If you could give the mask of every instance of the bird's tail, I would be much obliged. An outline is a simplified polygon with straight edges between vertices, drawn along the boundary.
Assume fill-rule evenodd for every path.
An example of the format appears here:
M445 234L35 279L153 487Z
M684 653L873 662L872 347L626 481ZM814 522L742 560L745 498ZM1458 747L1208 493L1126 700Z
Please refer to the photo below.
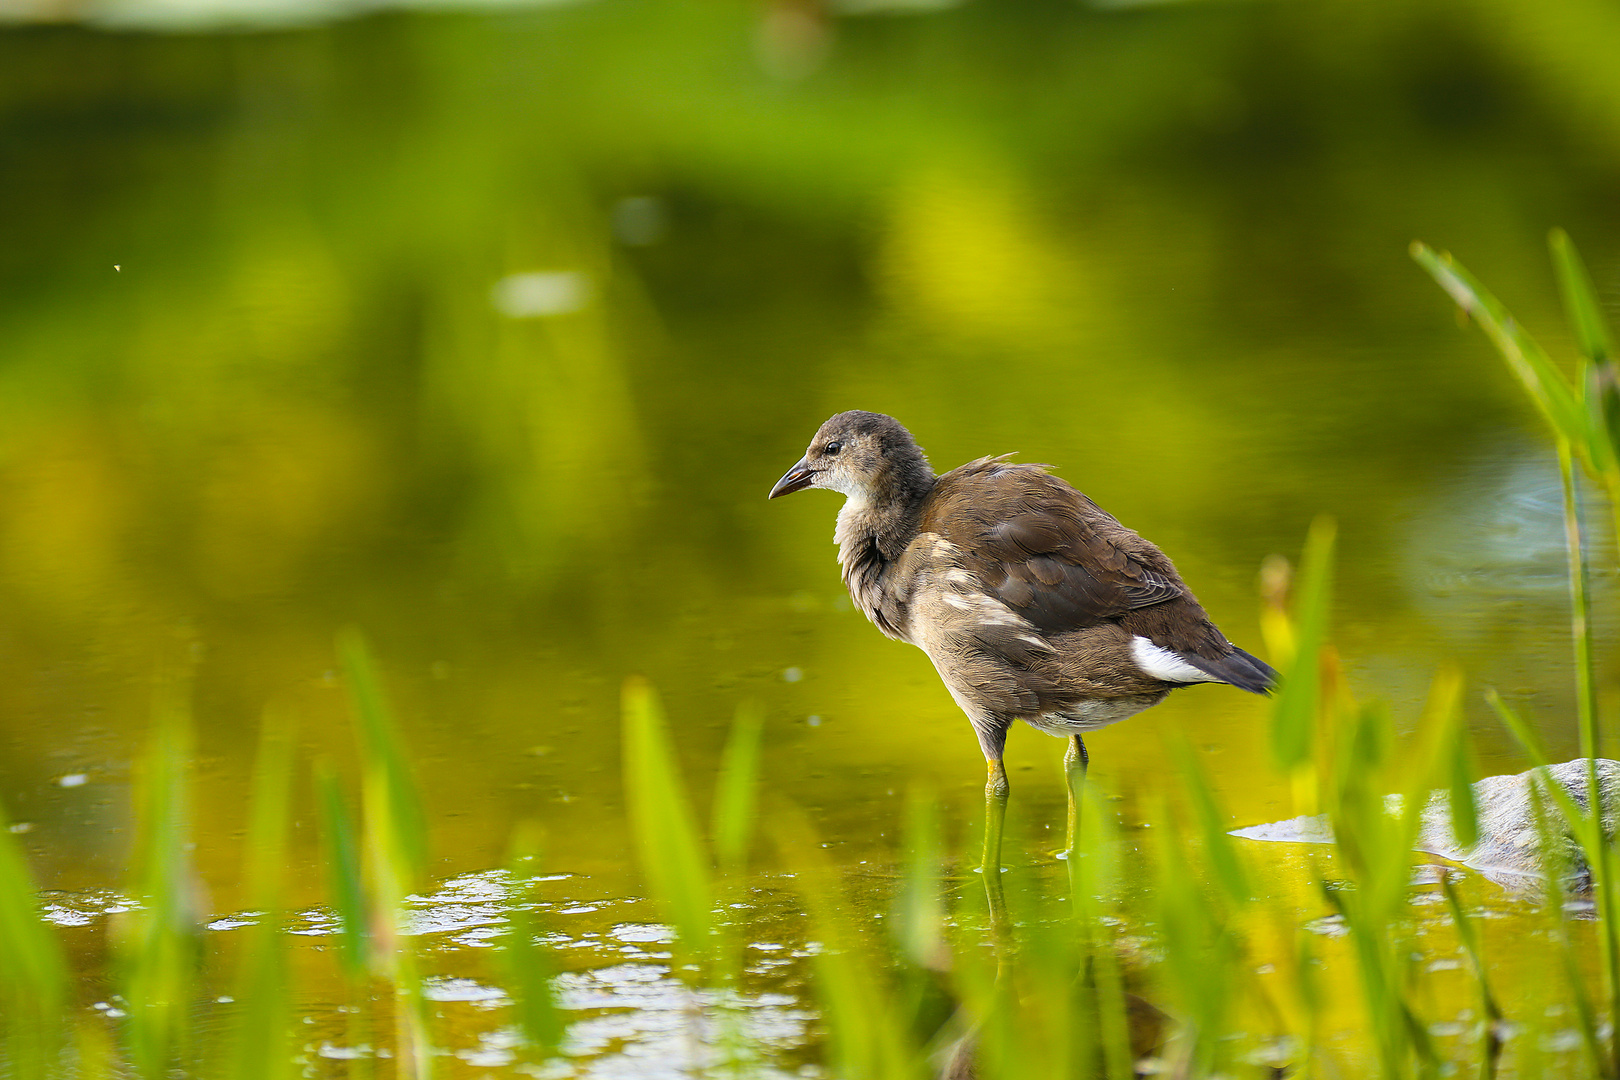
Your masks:
M1267 694L1275 687L1279 674L1262 660L1233 645L1231 653L1221 658L1212 660L1208 658L1188 653L1177 654L1189 664L1218 680L1256 694Z

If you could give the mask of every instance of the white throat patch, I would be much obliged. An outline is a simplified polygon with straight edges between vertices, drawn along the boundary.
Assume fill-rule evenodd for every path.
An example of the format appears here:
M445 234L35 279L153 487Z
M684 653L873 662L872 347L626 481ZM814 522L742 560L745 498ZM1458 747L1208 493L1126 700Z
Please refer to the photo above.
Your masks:
M846 495L846 502L839 513L857 513L868 509L872 504L869 492L862 488L855 488L854 490L842 492Z

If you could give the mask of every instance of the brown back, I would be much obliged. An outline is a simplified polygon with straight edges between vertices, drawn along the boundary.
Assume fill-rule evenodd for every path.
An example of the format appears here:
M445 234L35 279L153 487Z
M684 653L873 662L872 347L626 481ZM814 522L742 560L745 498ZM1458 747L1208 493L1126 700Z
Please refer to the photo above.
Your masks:
M1149 542L1128 529L1071 486L1038 465L1009 463L1004 456L978 459L938 478L919 531L937 533L968 553L968 568L992 594L1048 635L1062 634L1118 619L1134 611L1176 600L1194 602L1169 559Z

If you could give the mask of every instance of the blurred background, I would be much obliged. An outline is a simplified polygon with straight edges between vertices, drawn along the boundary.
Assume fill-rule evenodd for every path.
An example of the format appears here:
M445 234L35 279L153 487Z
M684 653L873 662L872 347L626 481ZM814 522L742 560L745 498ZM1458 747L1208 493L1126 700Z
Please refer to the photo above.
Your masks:
M232 909L250 755L267 704L293 708L309 750L347 762L353 748L332 636L352 624L369 636L418 762L444 876L500 865L514 823L541 821L552 860L607 894L627 891L617 738L620 682L639 672L661 689L699 798L738 704L764 707L769 788L808 807L844 864L886 859L908 785L939 790L967 829L983 778L975 740L920 652L879 637L844 597L830 541L838 499L816 491L769 504L764 496L831 412L873 408L907 423L941 470L993 452L1044 462L1167 551L1230 638L1257 652L1260 562L1296 550L1319 513L1341 525L1337 634L1356 690L1411 722L1437 663L1461 662L1486 770L1522 768L1479 700L1494 685L1536 718L1560 759L1575 752L1559 489L1550 440L1493 353L1406 254L1413 239L1452 250L1559 356L1571 355L1544 245L1550 226L1568 229L1611 305L1620 295L1620 9L1602 0L1093 4L1056 0L811 0L395 6L292 0L4 0L0 67L0 795L50 888L117 886L127 866L130 764L146 736L157 672L187 671L195 686L197 859L217 912ZM1092 739L1093 776L1129 801L1161 786L1164 737L1188 733L1240 825L1292 812L1266 767L1264 701L1204 686ZM1061 831L1060 743L1024 729L1010 741L1015 829ZM1620 672L1602 656L1606 708ZM1605 574L1599 617L1616 626Z

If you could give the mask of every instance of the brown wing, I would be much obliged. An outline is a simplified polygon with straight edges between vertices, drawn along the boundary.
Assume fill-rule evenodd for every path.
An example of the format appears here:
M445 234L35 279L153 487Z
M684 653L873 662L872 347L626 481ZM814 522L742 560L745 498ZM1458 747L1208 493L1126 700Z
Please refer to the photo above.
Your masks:
M1047 635L1091 627L1133 611L1189 595L1168 558L1066 483L1034 465L1010 464L999 458L985 458L941 476L923 531L942 535L969 555L967 567L987 590Z

